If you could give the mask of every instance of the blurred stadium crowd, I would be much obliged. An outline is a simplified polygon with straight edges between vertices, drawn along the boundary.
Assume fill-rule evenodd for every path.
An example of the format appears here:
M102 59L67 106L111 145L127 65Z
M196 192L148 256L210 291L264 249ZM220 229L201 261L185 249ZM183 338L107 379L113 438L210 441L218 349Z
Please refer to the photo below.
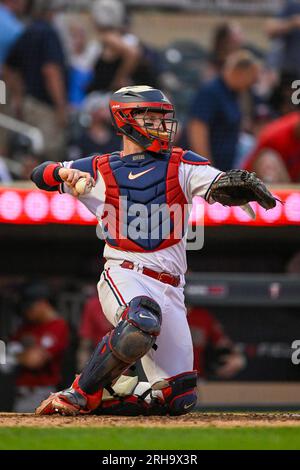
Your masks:
M179 121L178 146L187 147L209 158L213 165L223 170L239 167L254 170L267 183L300 183L300 119L298 91L300 87L300 1L285 1L277 15L265 20L265 34L270 39L268 50L261 49L257 44L250 43L238 21L224 18L212 32L210 48L201 46L201 30L198 42L179 40L159 49L133 34L129 10L119 0L94 0L89 2L91 10L68 17L63 15L65 4L64 0L0 0L0 77L6 85L6 104L0 105L0 183L7 184L28 180L34 167L44 160L74 160L95 153L107 153L120 149L121 141L112 128L108 106L111 91L132 84L145 84L160 88L174 101ZM21 289L19 285L9 287L4 283L1 289L2 309L6 316L6 330L0 334L7 342L7 365L0 368L0 382L5 385L5 376L9 376L14 385L11 404L0 405L1 410L30 411L54 389L69 384L75 371L80 371L98 339L111 328L104 316L95 291L86 285L81 288L79 303L76 289L70 294L72 305L78 303L75 323L66 317L67 308L57 302L59 287L52 294L48 284L34 283ZM195 365L200 377L226 379L234 377L245 367L245 358L229 338L214 315L208 309L193 307L188 310L195 351ZM299 252L288 271L299 273ZM261 264L266 262L262 255Z
M224 170L236 167L252 169L267 182L300 182L300 123L298 111L298 97L300 62L298 50L300 43L300 2L287 0L275 17L266 19L265 33L270 39L268 50L263 50L248 41L238 21L222 20L213 31L209 50L201 46L201 31L199 31L199 42L177 41L162 49L155 48L133 33L131 29L130 12L125 9L124 3L117 0L95 0L90 2L90 11L68 18L63 14L65 2L61 0L1 0L0 5L0 55L1 77L7 88L7 104L1 107L0 126L0 182L7 183L16 180L27 180L33 167L43 160L71 160L84 157L94 153L106 153L120 148L120 139L114 135L107 107L111 91L130 84L146 84L162 88L175 102L180 125L177 142L178 146L186 146L208 157L214 165ZM31 129L39 130L43 144L36 145ZM21 134L16 122L29 124ZM7 122L3 114L17 120Z

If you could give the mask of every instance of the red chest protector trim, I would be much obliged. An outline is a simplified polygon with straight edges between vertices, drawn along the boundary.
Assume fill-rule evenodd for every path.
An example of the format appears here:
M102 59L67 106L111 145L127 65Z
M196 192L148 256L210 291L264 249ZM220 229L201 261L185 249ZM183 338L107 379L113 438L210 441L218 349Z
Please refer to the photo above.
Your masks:
M179 182L179 167L184 151L180 148L173 148L168 165L166 181L166 203L171 207L175 204L181 207L181 217L175 217L172 210L170 217L174 224L173 230L170 234L168 239L164 239L155 250L145 250L137 243L125 237L120 233L119 229L122 225L122 215L119 206L120 194L120 190L112 170L109 163L110 154L103 155L97 159L97 168L101 174L105 182L106 190L105 206L102 220L105 219L106 226L108 226L108 232L115 234L114 240L116 245L110 243L106 239L106 243L113 248L126 251L139 252L151 252L161 250L176 244L182 239L178 237L178 233L182 233L182 224L184 220L185 212L185 206L188 202ZM114 211L108 211L107 205L114 207Z

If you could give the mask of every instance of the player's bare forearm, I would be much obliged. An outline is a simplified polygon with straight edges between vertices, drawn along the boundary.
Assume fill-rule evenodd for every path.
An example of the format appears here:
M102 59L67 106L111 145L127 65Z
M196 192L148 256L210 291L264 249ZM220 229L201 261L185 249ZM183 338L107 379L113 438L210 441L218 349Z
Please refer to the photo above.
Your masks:
M54 191L59 189L60 184L65 183L72 189L72 195L77 196L78 194L75 189L76 184L80 178L86 178L86 184L93 186L95 185L95 181L89 173L80 171L79 169L65 168L60 164L61 163L48 161L43 163L35 168L32 173L31 178L38 188L48 191Z

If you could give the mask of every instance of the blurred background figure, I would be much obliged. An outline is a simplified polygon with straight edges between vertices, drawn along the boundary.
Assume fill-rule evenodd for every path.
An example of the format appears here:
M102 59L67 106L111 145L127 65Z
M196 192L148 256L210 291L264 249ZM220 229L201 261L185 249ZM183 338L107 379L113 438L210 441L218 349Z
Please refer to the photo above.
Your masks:
M281 183L300 182L300 112L293 112L281 117L267 125L261 132L256 145L245 164L245 167L251 171L255 171L260 178L269 183Z
M94 72L94 78L90 84L88 91L109 91L118 89L131 84L146 84L152 86L156 86L156 80L151 61L151 51L144 46L136 36L128 30L128 17L123 3L117 0L95 0L92 5L91 15L94 21L101 47L100 55L95 65Z
M219 74L222 70L224 66L226 60L229 55L245 47L245 40L241 26L236 22L223 22L218 25L215 29L213 33L212 42L212 46L209 58L210 70L209 69L210 75Z
M197 153L206 157L211 161L213 165L224 171L231 169L237 153L242 121L242 113L240 101L242 93L248 92L258 79L259 73L259 64L255 57L249 51L241 50L228 56L221 72L218 76L202 85L199 90L191 106L190 115L190 119L188 125L188 138L192 149Z
M65 129L68 119L67 96L67 72L64 51L58 34L53 25L55 14L61 6L61 0L34 0L32 12L32 21L18 39L10 51L5 62L4 75L8 87L12 95L12 106L16 117L31 125L40 128L47 144L45 157L51 160L63 160L65 148Z
M50 392L55 392L61 378L62 360L68 345L68 339L69 333L67 324L58 314L52 304L48 287L43 284L33 284L28 286L24 290L20 307L23 319L23 323L16 332L8 345L8 364L16 368L16 397L14 407L14 412L33 412L40 400L48 396Z
M11 47L17 39L21 34L24 28L24 25L22 21L22 16L25 12L27 4L27 0L1 0L0 5L0 74L4 62Z
M266 31L269 37L272 41L271 51L268 60L270 66L275 70L296 73L299 78L300 70L300 58L299 54L300 40L300 2L296 0L285 0L282 7L277 16L268 20L266 24Z
M0 184L5 184L12 183L13 179L6 162L6 161L7 160L0 156Z
M69 27L69 49L69 103L76 108L80 108L86 96L88 86L93 77L93 71L95 63L99 56L101 49L100 43L94 39L89 39L86 26L78 21L73 21Z
M292 84L299 79L299 75L295 72L291 72L281 71L275 83L274 81L274 86L270 88L268 101L273 120L274 119L288 113L295 111L299 108L299 105L295 104L292 98L295 92L295 88L292 87Z
M71 160L86 157L92 154L104 154L120 150L121 146L121 141L120 137L116 135L111 124L111 119L108 106L110 97L109 93L92 92L85 100L82 106L82 110L77 123L73 128L73 133L70 144L69 151L69 159Z
M79 330L79 343L77 355L77 367L78 371L81 371L88 360L99 341L105 334L113 328L104 315L97 293L96 292L84 304L81 317L81 322Z
M297 251L291 258L288 262L287 266L286 267L286 272L289 274L296 275L300 275L300 251Z
M222 326L210 311L201 307L190 307L188 310L188 321L191 331L193 341L194 353L194 368L198 373L198 377L209 379L217 378L225 380L232 378L246 366L245 357L238 350L233 343L224 332Z

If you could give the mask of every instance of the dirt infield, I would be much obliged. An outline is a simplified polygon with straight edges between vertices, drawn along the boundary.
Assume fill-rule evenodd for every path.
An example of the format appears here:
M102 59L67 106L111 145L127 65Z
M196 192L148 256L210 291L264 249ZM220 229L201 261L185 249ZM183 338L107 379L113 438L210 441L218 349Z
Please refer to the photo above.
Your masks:
M30 414L26 414L0 413L0 427L24 427L47 428L84 427L94 428L99 427L145 427L149 428L158 427L162 428L175 427L189 427L198 428L213 427L217 428L240 427L287 427L295 426L300 427L300 413L205 413L197 412L182 416L176 417L135 417L91 416L69 417L57 416L37 416Z

